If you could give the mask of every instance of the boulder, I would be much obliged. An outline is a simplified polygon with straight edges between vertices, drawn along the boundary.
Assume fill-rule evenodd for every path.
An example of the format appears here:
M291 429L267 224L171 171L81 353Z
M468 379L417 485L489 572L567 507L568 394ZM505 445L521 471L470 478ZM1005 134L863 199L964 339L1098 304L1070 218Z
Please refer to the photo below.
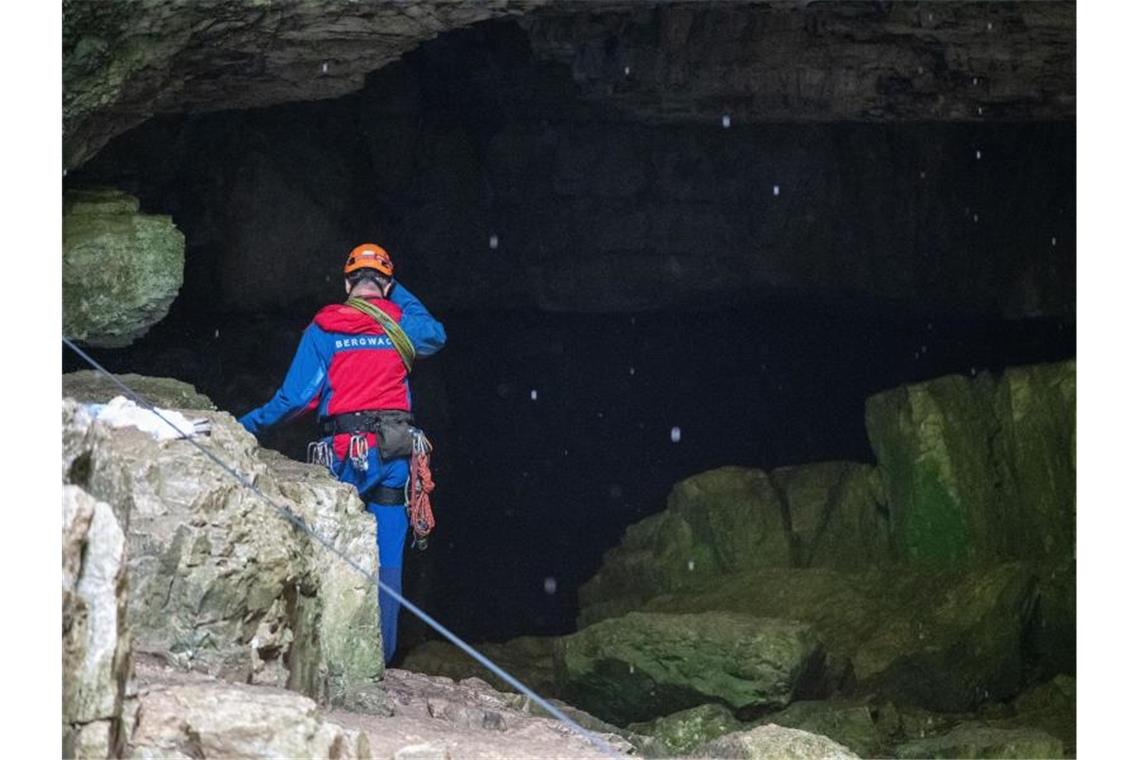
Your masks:
M628 527L620 546L607 552L600 571L579 589L582 625L629 610L656 595L686 589L711 577L772 567L804 566L861 569L888 558L887 520L879 505L883 501L877 473L867 465L848 462L832 462L777 469L770 475L756 469L725 467L701 473L678 483L668 497L666 510Z
M1011 368L997 381L984 372L973 380L956 375L900 387L873 396L866 401L866 427L883 476L890 515L891 537L899 557L909 562L942 568L963 567L979 562L1021 559L1063 561L1073 556L1075 528L1075 360L1056 364Z
M541 696L558 697L558 691L554 675L554 663L555 637L526 636L499 643L479 643L476 648ZM481 678L500 691L515 691L512 687L457 647L442 641L430 641L413 648L401 661L401 668L431 675L445 676L457 680L473 677Z
M781 758L789 760L853 760L859 757L842 745L828 738L801 730L773 725L763 725L758 727L721 736L695 750L690 756L726 759L767 760L771 758Z
M63 755L67 757L117 757L130 727L124 719L124 703L128 698L128 685L131 673L130 638L127 622L127 571L124 535L111 508L70 484L63 489L62 676Z
M151 377L130 373L117 376L120 381L148 402L158 407L195 410L216 410L215 405L208 397L197 392L193 385L170 378ZM103 375L93 370L82 370L64 374L62 380L64 396L85 403L105 403L117 396L125 395L123 389Z
M817 674L822 658L818 638L806 624L715 611L701 615L634 613L587 627L558 641L555 657L557 681L565 700L618 725L644 720L713 701L721 702L732 708L784 706Z
M878 753L883 742L873 716L871 707L866 704L824 701L803 701L791 704L784 710L765 717L763 722L806 731L828 737L849 748L861 756L868 757Z
M110 505L126 530L131 621L137 651L157 654L180 666L242 682L286 686L318 699L340 700L352 686L372 680L383 673L377 592L368 581L331 557L328 550L293 527L276 510L240 484L186 440L157 441L134 428L111 429L92 421L81 405L64 400L64 477ZM351 487L337 482L322 468L292 462L258 448L256 441L228 414L199 409L191 414L211 421L211 436L196 440L248 479L276 504L286 504L356 564L374 574L378 565L374 522Z
M1016 694L1024 661L1022 637L1032 617L1036 591L1035 577L1027 566L1014 563L964 572L935 574L919 570L882 569L854 575L821 568L773 568L712 579L682 592L659 596L643 604L640 611L658 613L707 613L727 611L759 617L779 617L808 624L821 640L828 659L828 684L857 693L871 693L944 711L967 710L988 699L1004 699Z
M991 411L993 381L985 372L974 381L961 376L948 376L924 383L902 386L870 397L866 403L866 426L884 481L890 512L891 536L900 559L939 568L964 567L981 560L992 560L998 556L1001 514L994 509L994 476L987 445L997 434L997 423Z
M847 570L859 570L890 561L889 526L879 471L869 465L842 461L835 461L779 468L770 472L770 480L780 496L787 518L787 524L794 565L800 567L828 567Z
M352 731L323 719L312 699L277 689L229 683L203 678L194 682L153 683L141 690L138 724L130 740L127 757L140 759L221 757L240 758L285 757L318 757L342 760L371 757L367 735Z
M1035 729L1007 729L965 724L956 727L945 735L908 742L895 748L896 755L901 758L1060 758L1065 757L1061 741L1045 732Z
M628 727L631 732L654 741L639 748L648 756L683 755L719 736L740 730L742 725L728 708L718 703L710 703L681 711L646 722L632 724Z
M63 219L63 332L68 337L97 347L119 347L128 345L166 315L183 282L185 238L168 216L140 214L138 199L112 188L69 191L65 197Z

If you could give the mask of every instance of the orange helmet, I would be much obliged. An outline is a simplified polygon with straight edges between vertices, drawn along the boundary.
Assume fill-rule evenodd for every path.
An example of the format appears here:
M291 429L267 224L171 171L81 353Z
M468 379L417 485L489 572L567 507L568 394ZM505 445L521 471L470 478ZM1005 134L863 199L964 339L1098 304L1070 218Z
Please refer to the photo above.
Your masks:
M350 252L343 271L346 276L355 271L363 269L372 269L387 277L393 277L394 268L391 257L385 249L378 245L371 243L366 243L356 247Z

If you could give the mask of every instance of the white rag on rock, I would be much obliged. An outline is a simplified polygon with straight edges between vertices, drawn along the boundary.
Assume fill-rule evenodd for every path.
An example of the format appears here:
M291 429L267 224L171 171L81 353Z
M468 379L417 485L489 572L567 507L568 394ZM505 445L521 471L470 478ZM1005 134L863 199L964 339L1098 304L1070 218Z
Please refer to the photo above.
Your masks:
M172 440L197 434L209 434L209 421L204 419L191 420L176 411L155 407L161 418L150 410L139 406L121 395L104 404L88 404L83 407L95 419L116 428L130 426L147 433L157 440ZM178 427L177 432L172 425Z

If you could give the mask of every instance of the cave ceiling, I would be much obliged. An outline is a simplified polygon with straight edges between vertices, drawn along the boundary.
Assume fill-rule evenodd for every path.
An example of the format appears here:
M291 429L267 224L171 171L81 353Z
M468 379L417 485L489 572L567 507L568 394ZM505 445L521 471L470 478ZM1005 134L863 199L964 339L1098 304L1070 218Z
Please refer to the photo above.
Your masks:
M444 32L498 17L515 16L529 37L536 56L568 65L583 98L604 103L614 117L655 124L730 118L740 122L1063 120L1075 118L1075 4L1068 2L725 2L714 3L572 2L565 0L444 0L352 2L345 0L196 0L192 2L65 0L63 6L64 168L80 166L114 137L156 115L254 108L289 102L331 99L363 88L366 76Z

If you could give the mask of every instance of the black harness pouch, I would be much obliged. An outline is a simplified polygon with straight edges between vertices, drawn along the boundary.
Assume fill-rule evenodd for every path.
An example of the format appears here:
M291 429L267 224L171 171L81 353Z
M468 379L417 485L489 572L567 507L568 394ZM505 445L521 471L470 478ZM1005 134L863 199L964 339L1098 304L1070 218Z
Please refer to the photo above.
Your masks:
M413 450L412 415L386 414L380 417L378 428L376 432L381 458L385 460L410 456Z

